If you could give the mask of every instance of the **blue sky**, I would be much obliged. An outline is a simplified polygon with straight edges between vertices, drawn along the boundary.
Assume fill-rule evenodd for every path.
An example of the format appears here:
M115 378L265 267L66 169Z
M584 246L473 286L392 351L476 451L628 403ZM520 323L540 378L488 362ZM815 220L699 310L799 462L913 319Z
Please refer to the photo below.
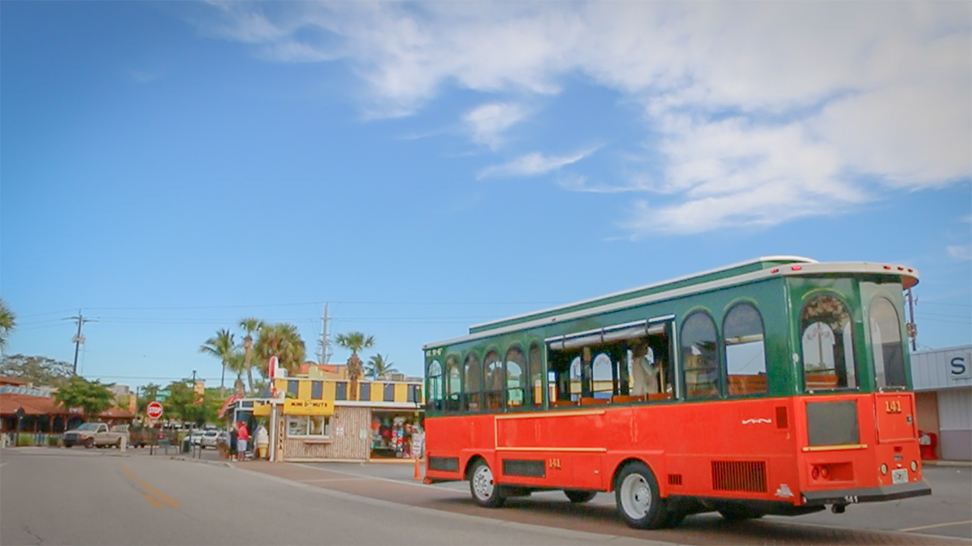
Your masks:
M375 348L404 372L421 376L422 344L463 335L471 324L640 286L769 254L803 255L823 261L896 261L919 269L919 343L930 349L972 343L972 5L963 2L623 3L18 2L0 5L0 294L20 319L5 353L37 354L72 362L75 313L89 317L79 366L85 376L134 386L198 375L218 387L221 365L197 350L208 337L248 316L297 324L313 358L325 302L329 302L332 334L360 330L376 336ZM343 362L349 354L335 347L331 362Z

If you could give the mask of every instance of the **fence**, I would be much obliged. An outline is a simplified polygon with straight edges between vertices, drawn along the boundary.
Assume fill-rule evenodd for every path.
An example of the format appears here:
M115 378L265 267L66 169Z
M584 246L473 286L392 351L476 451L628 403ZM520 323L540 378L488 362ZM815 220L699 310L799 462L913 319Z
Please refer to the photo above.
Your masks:
M23 432L4 432L0 441L3 447L11 447L16 446L20 447L31 446L58 446L63 444L63 433Z

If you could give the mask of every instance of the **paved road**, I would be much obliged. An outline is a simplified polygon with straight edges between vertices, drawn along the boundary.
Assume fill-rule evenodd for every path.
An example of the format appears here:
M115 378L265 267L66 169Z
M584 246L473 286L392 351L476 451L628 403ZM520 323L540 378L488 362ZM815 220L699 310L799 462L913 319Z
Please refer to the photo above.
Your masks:
M480 509L469 500L468 485L464 483L441 484L431 487L415 485L411 465L318 463L278 465L250 462L239 466L316 486L382 498L395 498L414 505L447 511L486 516L501 520L543 525L594 533L609 533L686 544L838 544L922 544L951 541L954 536L967 545L972 537L972 467L926 467L925 475L935 491L933 496L891 502L851 505L843 515L824 512L798 517L767 517L760 520L731 523L714 514L703 514L689 517L677 529L658 531L639 531L626 528L618 519L612 494L600 494L587 506L570 505L561 492L534 493L530 498L509 500L507 509L495 510Z
M639 539L569 531L548 527L506 523L498 524L494 520L419 508L290 482L219 463L191 462L137 452L121 453L115 450L19 448L0 450L0 543L7 545L30 544L235 544L393 544L397 545L475 544L658 544Z

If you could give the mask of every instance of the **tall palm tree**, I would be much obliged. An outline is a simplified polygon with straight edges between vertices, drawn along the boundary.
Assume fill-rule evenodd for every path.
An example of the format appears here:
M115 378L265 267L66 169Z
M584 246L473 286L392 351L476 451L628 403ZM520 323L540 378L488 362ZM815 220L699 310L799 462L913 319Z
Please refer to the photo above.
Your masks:
M370 357L367 368L367 372L373 379L377 379L387 374L396 373L399 371L394 367L394 363L389 360L388 357L378 353Z
M239 322L239 326L244 329L246 334L244 340L244 365L247 377L247 381L249 392L253 392L254 386L252 371L253 335L253 333L258 331L264 326L264 322L256 318L248 317L243 319Z
M6 346L8 336L16 326L16 314L8 307L4 301L0 297L0 355Z
M360 350L373 346L374 342L374 336L367 336L361 332L356 331L345 334L339 334L336 339L337 344L342 347L351 350L352 354L347 361L347 371L351 386L349 399L353 400L357 400L357 383L362 374L362 365L360 359L357 354Z
M227 329L220 329L215 336L210 338L200 347L199 351L210 354L220 359L222 364L222 371L220 389L221 395L224 387L225 373L228 364L236 348L233 334Z
M296 375L305 359L305 345L299 334L296 326L284 322L270 325L265 324L260 328L258 340L254 346L254 351L260 361L261 371L265 377L269 377L269 360L271 356L276 356L281 367L285 368L290 376Z

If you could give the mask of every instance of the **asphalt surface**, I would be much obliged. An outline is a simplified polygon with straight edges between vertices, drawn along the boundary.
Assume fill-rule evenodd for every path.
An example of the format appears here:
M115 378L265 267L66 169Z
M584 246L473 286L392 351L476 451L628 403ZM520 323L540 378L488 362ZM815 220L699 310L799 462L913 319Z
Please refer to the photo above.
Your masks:
M599 544L659 545L641 538L579 532L549 527L496 521L492 519L428 509L304 484L214 461L185 459L148 455L147 449L134 451L36 448L0 449L0 541L3 545L36 544L210 544L393 544L397 546L449 544L570 545Z

